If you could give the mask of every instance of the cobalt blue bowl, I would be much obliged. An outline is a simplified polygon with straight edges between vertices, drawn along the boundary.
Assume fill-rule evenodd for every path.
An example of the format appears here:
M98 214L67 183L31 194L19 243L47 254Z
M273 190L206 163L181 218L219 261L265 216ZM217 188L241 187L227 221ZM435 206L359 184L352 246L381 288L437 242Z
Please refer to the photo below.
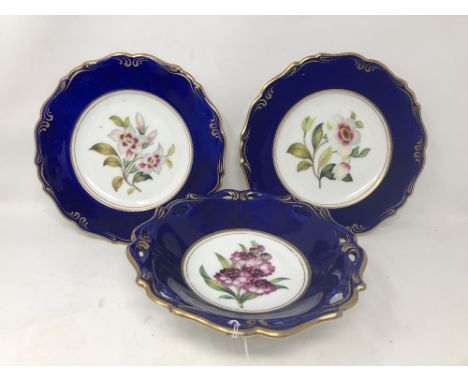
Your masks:
M132 241L127 250L128 258L137 271L137 284L144 288L151 299L177 315L191 319L224 333L245 336L260 334L272 337L280 337L293 334L316 323L341 316L343 311L357 303L359 291L366 289L362 277L366 262L365 252L357 243L352 232L334 223L326 209L316 208L288 197L277 197L259 192L224 190L209 196L188 195L186 199L177 200L157 209L153 218L137 227L132 234Z

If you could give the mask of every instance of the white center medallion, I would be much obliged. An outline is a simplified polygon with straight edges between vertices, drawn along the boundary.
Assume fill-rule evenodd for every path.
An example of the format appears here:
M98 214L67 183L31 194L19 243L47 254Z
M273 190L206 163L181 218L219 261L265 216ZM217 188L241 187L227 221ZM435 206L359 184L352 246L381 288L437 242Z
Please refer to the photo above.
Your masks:
M318 92L303 99L291 108L281 121L274 140L273 157L275 168L279 178L286 189L293 195L312 204L329 208L338 208L355 204L370 194L380 184L390 164L392 143L390 133L385 119L380 111L372 102L360 95L350 91L337 89Z
M202 298L216 306L235 311L250 313L266 312L279 309L290 304L300 298L310 285L311 275L311 270L308 262L300 251L291 244L280 238L264 232L242 229L219 231L199 240L188 249L182 261L182 273L188 286Z
M101 97L88 106L75 126L71 143L71 156L74 170L81 184L91 196L102 203L116 209L128 211L141 211L151 209L173 198L183 186L191 169L193 149L189 131L183 119L174 108L162 99L152 94L140 91L124 90L110 93Z

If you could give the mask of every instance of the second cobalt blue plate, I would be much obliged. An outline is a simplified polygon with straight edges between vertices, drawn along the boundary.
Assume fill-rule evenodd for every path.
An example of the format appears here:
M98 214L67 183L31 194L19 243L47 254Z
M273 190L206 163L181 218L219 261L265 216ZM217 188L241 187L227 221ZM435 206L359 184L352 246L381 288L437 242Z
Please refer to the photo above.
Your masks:
M60 81L58 87L44 105L36 129L37 154L36 159L40 179L46 192L53 198L62 213L85 230L112 240L128 242L133 228L151 217L156 207L191 192L209 194L219 188L223 172L224 138L218 113L194 78L178 66L166 63L152 56L144 54L132 55L121 53L85 63L74 69Z
M241 163L251 189L278 195L291 194L296 198L318 206L328 208L334 220L355 232L367 231L400 208L412 192L417 178L423 166L425 157L426 135L420 114L420 108L413 93L404 81L397 77L383 64L352 53L338 54L319 54L291 64L285 71L266 84L251 106L241 139Z

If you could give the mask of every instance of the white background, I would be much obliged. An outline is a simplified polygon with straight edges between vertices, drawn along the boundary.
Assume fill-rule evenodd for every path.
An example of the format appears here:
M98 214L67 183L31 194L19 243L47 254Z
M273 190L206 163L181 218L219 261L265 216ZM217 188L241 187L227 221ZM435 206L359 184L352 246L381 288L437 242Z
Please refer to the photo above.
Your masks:
M319 52L354 51L386 63L396 74L406 79L418 97L429 136L428 161L411 198L401 211L367 234L359 235L359 242L367 251L370 261L364 277L368 285L357 306L346 312L344 318L312 327L299 335L277 340L260 337L248 339L251 364L468 364L468 307L467 286L468 252L465 239L468 215L466 151L468 111L468 18L366 17L321 17L93 18L65 18L1 18L0 23L0 123L3 135L0 141L1 206L0 225L3 242L0 258L0 363L32 364L246 364L242 340L235 340L188 320L176 317L150 301L134 283L135 275L124 254L124 247L91 237L60 216L51 199L41 190L33 163L34 151L33 129L43 101L51 94L61 76L80 63L116 51L147 52L182 66L200 81L222 114L228 142L224 187L246 188L238 162L239 136L249 105L264 83L296 59Z

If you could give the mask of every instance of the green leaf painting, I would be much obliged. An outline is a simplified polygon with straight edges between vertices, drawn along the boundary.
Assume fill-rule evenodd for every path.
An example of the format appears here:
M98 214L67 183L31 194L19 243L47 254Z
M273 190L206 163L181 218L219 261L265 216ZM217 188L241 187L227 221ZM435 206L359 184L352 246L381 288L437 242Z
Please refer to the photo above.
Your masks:
M318 182L318 187L322 189L322 183L323 179L327 179L331 181L340 180L346 183L353 182L353 178L351 174L351 158L360 159L365 158L370 152L372 148L366 148L360 149L359 144L361 140L361 130L364 129L364 122L357 119L357 114L352 110L347 119L340 115L335 115L327 121L315 124L316 118L309 116L304 117L301 127L302 129L302 142L296 142L291 144L286 152L301 160L297 163L296 172L307 172L309 169Z

